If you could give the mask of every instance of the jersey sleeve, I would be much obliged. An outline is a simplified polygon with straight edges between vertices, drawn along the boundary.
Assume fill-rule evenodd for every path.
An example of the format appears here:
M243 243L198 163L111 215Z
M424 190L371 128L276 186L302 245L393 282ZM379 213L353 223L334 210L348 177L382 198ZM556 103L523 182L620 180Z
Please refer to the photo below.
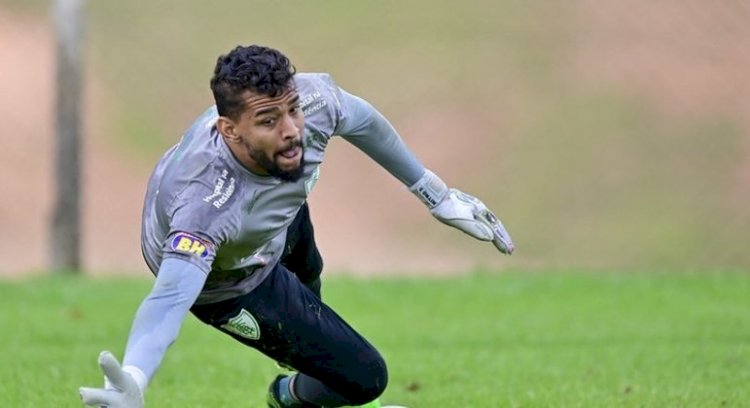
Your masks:
M159 366L168 348L176 339L183 321L189 310L197 298L206 279L206 275L193 264L175 259L168 259L163 262L151 292L142 302L134 318L127 343L123 364L136 366L145 374L147 379L151 379Z
M408 147L395 129L383 115L368 102L337 87L337 99L340 104L340 115L335 132L364 152L407 186L411 186L421 178L425 170L422 164Z
M175 258L189 262L207 274L211 271L213 262L222 243L226 242L229 236L239 223L235 219L238 215L226 210L232 204L228 202L218 208L215 204L217 196L221 199L221 192L217 193L215 186L204 183L202 178L190 183L175 201L170 210L171 216L169 224L169 231L163 244L163 259ZM219 175L216 182L221 184L224 192L231 191L235 188L234 178L228 177L223 178ZM227 200L233 200L238 194L230 194Z
M305 117L305 127L310 130L315 142L324 146L334 134L342 116L340 99L340 91L329 74L321 73L302 73L296 75L296 84L301 97L300 106Z

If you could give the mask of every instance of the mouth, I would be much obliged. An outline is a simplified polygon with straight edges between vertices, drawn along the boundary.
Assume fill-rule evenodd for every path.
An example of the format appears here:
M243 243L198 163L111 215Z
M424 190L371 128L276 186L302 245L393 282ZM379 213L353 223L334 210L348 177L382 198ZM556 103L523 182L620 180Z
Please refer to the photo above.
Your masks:
M277 155L280 167L294 167L299 164L299 160L301 157L303 149L300 144L295 144L281 151Z

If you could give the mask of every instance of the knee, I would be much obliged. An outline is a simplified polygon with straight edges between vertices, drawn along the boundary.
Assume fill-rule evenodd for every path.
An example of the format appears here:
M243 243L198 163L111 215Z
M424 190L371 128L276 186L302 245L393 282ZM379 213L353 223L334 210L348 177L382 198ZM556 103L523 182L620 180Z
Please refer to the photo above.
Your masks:
M378 353L368 358L362 362L353 378L349 378L350 382L349 392L345 393L351 405L362 405L374 400L380 396L386 388L388 380L388 374L386 364L383 358Z

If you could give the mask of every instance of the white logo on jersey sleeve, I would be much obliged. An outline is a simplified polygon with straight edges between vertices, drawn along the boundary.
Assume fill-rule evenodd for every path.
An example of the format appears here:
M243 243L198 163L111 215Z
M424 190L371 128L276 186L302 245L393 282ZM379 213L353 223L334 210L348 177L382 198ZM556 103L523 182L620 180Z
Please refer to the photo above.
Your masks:
M304 116L308 116L317 111L327 106L327 102L325 99L321 99L322 95L320 92L317 91L307 96L299 103L302 108Z
M225 168L222 172L220 177L218 178L214 187L213 193L203 198L203 202L211 203L215 208L219 209L227 202L234 192L235 188L235 177L230 177L227 181L228 172Z

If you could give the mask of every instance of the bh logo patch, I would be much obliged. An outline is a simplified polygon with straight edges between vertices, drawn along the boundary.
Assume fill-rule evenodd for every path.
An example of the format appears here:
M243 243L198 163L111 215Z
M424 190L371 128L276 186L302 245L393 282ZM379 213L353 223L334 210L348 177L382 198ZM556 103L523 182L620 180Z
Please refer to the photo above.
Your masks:
M258 340L260 337L260 328L255 318L245 309L241 309L240 313L236 316L232 318L225 324L221 326L223 329L242 337L253 340Z
M175 251L185 253L185 254L197 256L201 258L206 258L208 254L208 246L200 239L192 235L181 232L174 236L171 242L171 248Z

